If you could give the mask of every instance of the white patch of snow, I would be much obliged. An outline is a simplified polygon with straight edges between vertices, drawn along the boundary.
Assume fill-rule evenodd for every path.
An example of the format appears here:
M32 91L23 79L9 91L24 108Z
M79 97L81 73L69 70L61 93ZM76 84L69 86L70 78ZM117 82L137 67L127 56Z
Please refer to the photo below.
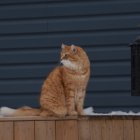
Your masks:
M140 116L140 112L134 113L136 112L131 111L127 112L121 111L113 111L109 113L97 113L93 111L95 110L91 107L84 109L85 114L91 116L117 116L126 115L126 116L128 115L131 116L129 115L134 116Z
M94 110L93 107L89 107L84 109L84 113L87 115L93 114Z
M17 109L13 109L8 107L1 107L0 110L0 116L10 116L14 114L16 110Z

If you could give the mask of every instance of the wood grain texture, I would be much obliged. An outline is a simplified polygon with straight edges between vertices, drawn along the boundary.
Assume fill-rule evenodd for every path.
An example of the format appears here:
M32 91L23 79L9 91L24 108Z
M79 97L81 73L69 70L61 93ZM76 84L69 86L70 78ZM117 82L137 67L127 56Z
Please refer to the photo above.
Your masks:
M123 124L123 120L112 120L112 139L115 140L123 140L123 129L124 131Z
M57 118L30 117L28 118L21 117L21 118L17 117L17 121L13 116L13 120L12 121L12 117L0 119L0 140L139 140L140 138L140 119L138 116L132 117L117 117L113 117L105 116L107 117L99 116L93 116L91 117L84 117L80 118L80 117L76 119L75 117Z
M91 139L90 132L90 121L88 120L82 120L78 121L78 128L79 134L78 132L79 138L79 140L90 140Z
M36 121L35 124L35 140L55 140L55 121Z
M78 140L78 126L77 121L73 120L69 120L67 121L56 121L56 140Z
M91 136L91 140L106 140L106 130L105 132L106 128L105 130L106 126L105 121L104 119L100 120L96 119L95 120L91 120L90 123L90 127L91 131L90 129Z
M106 125L106 140L112 140L112 120L111 119L107 119L106 121L105 119Z
M99 140L123 140L124 136L123 131L123 120L118 120L114 119L116 120L108 119L99 119L101 120L96 120L95 122L95 119L92 123L92 127L93 135L92 139L94 140L98 139L97 140L101 139ZM92 132L91 133L92 135Z
M135 140L140 140L140 120L134 120L134 124L135 136Z
M16 121L14 124L14 128L15 128L14 132L16 132L14 134L15 140L34 140L34 121Z
M135 139L134 132L134 127L133 120L124 120L124 140L134 140Z
M12 121L10 122L0 122L0 140L14 140L13 137L13 122Z

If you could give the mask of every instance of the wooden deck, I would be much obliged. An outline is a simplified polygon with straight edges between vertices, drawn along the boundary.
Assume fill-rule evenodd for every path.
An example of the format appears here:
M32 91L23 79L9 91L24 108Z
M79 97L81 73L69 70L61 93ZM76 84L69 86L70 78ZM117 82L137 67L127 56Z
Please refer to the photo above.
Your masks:
M95 116L91 117L68 117L60 119L55 118L51 118L31 117L13 117L0 118L0 140L140 140L140 117L138 116Z

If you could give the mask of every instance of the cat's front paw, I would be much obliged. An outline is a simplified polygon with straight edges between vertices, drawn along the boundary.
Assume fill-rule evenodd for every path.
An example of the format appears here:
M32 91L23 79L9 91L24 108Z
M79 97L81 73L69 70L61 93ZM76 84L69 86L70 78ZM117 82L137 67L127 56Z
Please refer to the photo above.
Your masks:
M71 111L67 113L69 114L67 115L72 116L77 116L79 114L75 111Z

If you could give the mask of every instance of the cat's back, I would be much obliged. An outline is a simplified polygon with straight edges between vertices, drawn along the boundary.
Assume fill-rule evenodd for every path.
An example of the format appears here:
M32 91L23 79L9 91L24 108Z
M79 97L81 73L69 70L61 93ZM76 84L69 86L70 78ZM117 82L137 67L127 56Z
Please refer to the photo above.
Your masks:
M44 84L54 84L58 85L58 83L62 82L62 74L63 68L60 66L58 66L52 70L49 74L45 81L44 80Z
M50 73L47 78L44 82L42 88L41 94L45 94L49 92L58 92L56 91L60 90L58 91L63 90L63 81L62 76L63 68L61 66L57 66L59 67L54 68Z

